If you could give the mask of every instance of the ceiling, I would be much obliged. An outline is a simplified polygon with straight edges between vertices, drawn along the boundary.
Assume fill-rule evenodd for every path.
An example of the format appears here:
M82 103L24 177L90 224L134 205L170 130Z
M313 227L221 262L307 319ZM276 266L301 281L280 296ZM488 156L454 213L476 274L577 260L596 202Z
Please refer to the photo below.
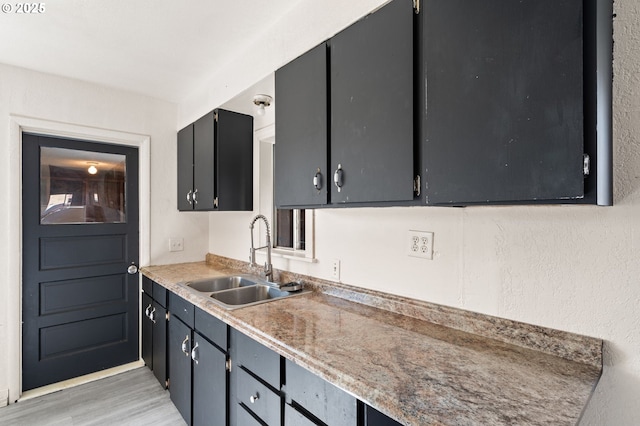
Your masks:
M212 71L229 64L274 26L280 18L290 12L301 1L283 0L256 1L202 0L177 1L159 0L57 0L45 2L45 13L33 14L0 13L0 62L52 74L64 76L142 94L177 103L210 79Z

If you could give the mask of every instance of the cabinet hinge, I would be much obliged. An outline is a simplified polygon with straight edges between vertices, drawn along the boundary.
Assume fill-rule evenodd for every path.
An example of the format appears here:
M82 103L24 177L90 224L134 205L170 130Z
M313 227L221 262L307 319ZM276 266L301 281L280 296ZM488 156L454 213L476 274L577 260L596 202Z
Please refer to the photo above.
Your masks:
M421 182L420 175L416 175L414 179L413 186L413 190L416 195L416 197L419 197L421 192L420 190L421 188Z
M170 385L170 379L167 379L165 383L166 387L166 389L169 389Z
M231 359L227 359L225 363L225 368L227 372L231 372L232 368L232 363Z
M213 201L213 206L214 208L218 208L218 202L219 204L218 197L215 197Z
M218 111L216 111L218 110L214 111L214 121L217 122L218 122Z
M165 318L168 322L169 318L169 314L170 315L168 311L165 315Z
M583 154L583 174L584 176L588 176L590 173L590 165L591 167L590 161L590 157L587 153Z
M169 321L171 316L169 311L167 311L166 316L166 320Z
M415 14L419 14L420 10L420 0L413 0L413 6L415 13Z

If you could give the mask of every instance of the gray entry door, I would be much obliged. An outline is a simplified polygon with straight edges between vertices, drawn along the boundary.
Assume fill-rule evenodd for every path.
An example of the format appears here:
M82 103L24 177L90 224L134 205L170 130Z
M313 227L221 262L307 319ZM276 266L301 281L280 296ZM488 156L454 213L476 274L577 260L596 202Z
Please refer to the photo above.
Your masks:
M137 270L128 271L130 266L138 264L139 227L138 190L138 152L136 148L28 134L23 134L23 329L22 383L24 391L134 361L139 359L138 326L139 290Z

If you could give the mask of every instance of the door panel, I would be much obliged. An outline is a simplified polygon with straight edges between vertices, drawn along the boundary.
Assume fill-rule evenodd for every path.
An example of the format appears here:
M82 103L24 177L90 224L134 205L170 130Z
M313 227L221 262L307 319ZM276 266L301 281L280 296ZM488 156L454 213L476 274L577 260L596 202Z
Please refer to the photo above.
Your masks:
M126 302L126 281L122 275L114 275L110 276L92 277L79 279L62 281L46 282L40 284L40 297L41 299L40 314L41 316L83 309L90 309L97 306L101 303L110 302L116 303L121 302Z
M135 148L24 134L23 143L23 391L138 360L138 313L139 293L138 274L127 274L127 266L138 263L138 152Z
M91 266L101 264L107 264L117 262L126 262L126 235L101 235L103 236L92 235L94 236L46 238L40 238L40 256L41 254L40 266L41 270L78 267L83 266Z

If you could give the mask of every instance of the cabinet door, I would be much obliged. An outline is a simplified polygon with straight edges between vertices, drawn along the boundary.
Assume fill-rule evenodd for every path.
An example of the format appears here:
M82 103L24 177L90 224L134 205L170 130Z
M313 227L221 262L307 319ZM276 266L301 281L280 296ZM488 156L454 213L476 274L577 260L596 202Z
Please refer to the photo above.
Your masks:
M188 211L193 210L192 198L193 190L193 162L194 158L193 147L193 125L189 125L178 132L177 139L177 190L178 210L183 211Z
M169 364L170 384L169 388L171 400L187 423L191 425L191 400L192 396L191 387L191 346L192 330L183 323L176 317L172 317L169 323L168 353L169 359Z
M225 426L227 421L227 390L226 355L194 331L193 354L193 425Z
M214 141L214 112L212 111L195 122L193 126L193 182L194 200L193 204L195 210L213 210L214 206L215 192L215 170L216 161Z
M330 40L331 163L332 172L341 166L342 186L340 191L332 184L331 203L403 201L413 201L414 157L414 143L413 120L414 111L413 90L413 23L414 15L412 2L408 0L396 0L349 27Z
M332 176L327 163L328 142L327 77L327 48L325 42L276 71L275 75L276 141L275 146L274 175L275 203L277 207L323 205L328 202L328 188L332 183ZM314 178L318 174L318 183L314 186Z
M215 133L216 155L214 165L216 172L216 196L218 200L217 210L228 211L249 211L253 209L253 117L247 115L225 110L216 110L217 118Z
M148 368L153 370L153 324L151 319L147 317L147 313L150 313L153 308L153 302L150 296L146 293L142 293L142 320L141 318L142 326L142 358Z
M422 127L423 160L422 179L426 204L456 204L581 198L583 194L583 19L582 0L509 1L425 0L421 12L422 47L422 80L426 80L426 89L420 109Z
M152 316L152 328L153 326L152 341L153 373L161 385L165 388L167 387L167 314L166 308L162 307L156 300L153 301Z

